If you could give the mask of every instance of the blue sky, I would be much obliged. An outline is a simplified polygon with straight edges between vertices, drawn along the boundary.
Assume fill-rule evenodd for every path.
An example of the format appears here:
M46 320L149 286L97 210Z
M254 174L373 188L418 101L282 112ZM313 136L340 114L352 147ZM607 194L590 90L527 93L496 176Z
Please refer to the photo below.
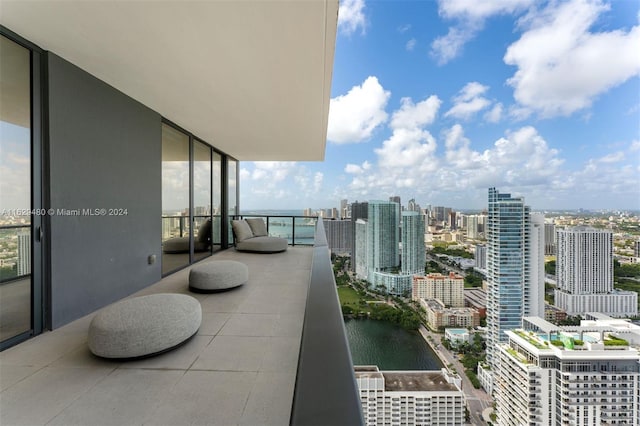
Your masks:
M536 0L436 1L384 1L344 0L340 6L325 162L242 162L240 206L244 209L281 209L324 208L337 206L340 199L356 200L381 199L400 194L404 205L411 197L424 206L429 204L474 209L485 208L488 186L523 196L533 209L640 209L640 2L633 0L612 1L578 0L544 2Z

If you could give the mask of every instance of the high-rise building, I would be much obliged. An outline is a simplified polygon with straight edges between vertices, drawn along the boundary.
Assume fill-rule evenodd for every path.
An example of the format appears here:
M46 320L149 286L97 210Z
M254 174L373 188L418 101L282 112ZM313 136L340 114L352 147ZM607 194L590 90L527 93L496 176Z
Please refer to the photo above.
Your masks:
M486 233L487 239L487 361L492 368L496 361L496 349L499 342L505 342L507 338L506 331L520 328L523 314L531 312L544 317L544 273L540 274L540 264L545 260L539 255L543 249L544 233L540 226L540 217L536 215L531 219L529 207L524 204L524 198L499 193L494 187L488 190L488 216Z
M401 197L399 196L390 196L389 199L390 202L394 202L401 206Z
M413 281L412 300L424 299L438 299L447 306L452 307L464 307L464 277L451 272L447 275L443 275L438 273L432 273L425 276L414 276Z
M478 225L478 221L479 215L470 215L466 217L466 237L469 239L479 239Z
M358 278L368 280L367 257L367 248L368 244L367 221L363 219L357 219L354 224L354 228L355 237L352 258L352 268Z
M448 225L451 230L456 230L457 228L457 212L453 211L449 211L448 217L447 219Z
M399 225L400 211L399 206L396 202L376 201L369 201L366 221L361 219L356 222L356 237L355 241L356 263L356 274L359 278L367 280L373 287L383 289L392 294L407 294L411 292L411 281L414 273L423 273L425 260L424 245L424 224L422 215L416 212L403 212L402 219L403 238L402 265L399 251L400 241L400 229Z
M401 231L402 239L401 264L401 272L404 274L423 274L425 269L425 261L426 263L424 237L425 229L423 216L419 212L413 211L404 211L402 214L402 227Z
M411 426L416 425L463 425L465 420L465 398L461 388L461 378L445 369L438 371L379 371L378 366L354 366L355 374L360 396L365 425Z
M544 294L545 288L544 251L545 245L544 222L544 215L541 213L529 213L528 230L525 234L527 245L525 252L528 258L528 267L525 271L525 278L523 292L524 297L523 316L535 316L544 317Z
M627 322L619 328L607 321L596 321L576 327L558 327L538 317L527 317L523 320L526 330L511 330L506 332L509 341L499 344L496 356L500 358L494 377L493 389L496 404L497 424L507 426L531 425L536 426L563 425L638 425L640 420L638 396L640 375L639 370L640 355L625 339L630 330Z
M474 263L475 268L482 271L486 271L487 265L487 260L486 262L487 254L487 248L485 244L480 244L475 246L475 253L474 257L475 265Z
M323 220L328 246L332 253L342 255L351 255L354 242L354 234L353 227L354 223L350 220Z
M407 210L411 211L422 212L420 205L415 202L415 199L410 199L408 203Z
M340 200L339 217L341 219L345 219L349 217L348 210L348 200L346 199L342 199Z
M634 257L639 258L640 258L640 240L636 240L634 244Z
M555 232L555 225L552 223L545 223L544 227L545 229L545 255L556 255Z
M578 315L588 312L598 312L614 316L637 316L637 293L613 290L613 233L609 230L598 229L582 226L560 229L556 230L557 250L556 277L557 281L557 288L555 292L555 304L569 315Z
M352 259L354 259L358 256L357 249L358 245L356 243L357 239L355 235L356 229L356 221L359 219L367 219L368 215L368 203L355 201L355 202L351 204L351 211L350 220L354 223L353 227L354 237L354 244L352 252ZM356 269L356 262L352 260L352 269L355 273Z
M368 207L367 236L367 260L369 277L368 278L370 282L374 283L373 273L379 271L388 271L399 266L399 230L398 225L399 205L395 202L375 201L369 201Z
M19 232L17 235L17 255L18 259L17 266L17 276L22 276L31 274L31 239L30 232Z

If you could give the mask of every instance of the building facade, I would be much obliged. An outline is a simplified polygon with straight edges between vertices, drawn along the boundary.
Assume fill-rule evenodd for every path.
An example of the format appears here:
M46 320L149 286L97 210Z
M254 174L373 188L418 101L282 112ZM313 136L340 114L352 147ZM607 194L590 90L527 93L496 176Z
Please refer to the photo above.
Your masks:
M540 215L531 215L529 207L524 204L524 198L499 193L495 188L490 188L488 192L487 245L487 361L492 368L497 360L496 351L498 343L506 341L507 337L505 332L520 327L523 314L544 316L544 272L543 268L544 256L544 218Z
M555 230L555 225L552 223L544 223L545 241L545 255L556 255Z
M21 232L17 234L17 253L18 257L17 262L17 277L28 275L31 273L31 237L30 232Z
M399 206L396 202L370 201L368 210L367 231L368 235L367 242L367 260L370 277L370 281L373 282L372 275L373 271L384 271L399 267Z
M440 301L436 299L429 300L419 299L420 305L425 309L427 322L430 327L434 330L438 330L442 328L451 327L475 327L480 325L480 316L478 311L472 308L448 308Z
M413 276L412 300L427 299L437 299L443 302L446 306L455 307L464 307L464 277L451 272L447 275L436 273L429 274L425 276Z
M535 322L545 329L535 331L515 330L507 331L508 342L500 344L498 350L499 366L495 374L493 387L496 404L497 424L508 426L531 425L537 426L572 425L638 425L638 388L640 357L637 350L629 347L627 343L617 346L609 344L609 332L616 333L612 327L608 332L606 326L596 327L578 327L571 332L562 330L539 318Z
M380 425L398 426L402 425L409 426L417 425L430 426L440 425L444 426L465 424L465 398L461 388L461 379L457 376L444 369L440 371L379 371L378 366L355 366L356 381L359 389L365 425L375 426Z
M557 257L556 270L557 288L555 292L555 304L569 315L578 315L588 312L599 312L613 316L637 316L637 292L614 290L613 259L613 233L609 230L596 229L589 227L580 226L558 229L556 233L557 247Z
M402 246L401 255L401 272L408 275L419 274L423 274L425 270L425 264L426 260L424 238L425 229L423 216L419 212L413 211L403 211L401 215L402 220L401 235Z
M354 236L355 234L353 228L354 223L350 220L324 220L325 231L329 248L332 253L339 255L351 255L354 243Z

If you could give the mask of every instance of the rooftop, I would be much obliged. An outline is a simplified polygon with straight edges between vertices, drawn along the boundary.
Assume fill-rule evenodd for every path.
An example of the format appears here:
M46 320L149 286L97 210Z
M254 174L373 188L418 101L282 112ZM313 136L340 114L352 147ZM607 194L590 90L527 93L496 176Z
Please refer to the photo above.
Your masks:
M415 392L422 391L456 391L460 390L455 385L448 382L446 377L440 371L382 371L385 381L385 391L397 392L402 391L406 392L411 391Z
M267 255L240 253L232 249L221 252L206 260L236 260L247 264L251 276L247 284L223 293L191 295L200 301L203 312L202 325L196 336L180 348L152 358L128 362L114 362L94 357L87 348L87 330L94 313L0 353L0 425L81 424L86 425L104 424L107 418L111 424L221 424L289 424L294 391L312 259L313 248L295 246L283 253ZM188 268L167 277L133 296L164 292L187 293Z

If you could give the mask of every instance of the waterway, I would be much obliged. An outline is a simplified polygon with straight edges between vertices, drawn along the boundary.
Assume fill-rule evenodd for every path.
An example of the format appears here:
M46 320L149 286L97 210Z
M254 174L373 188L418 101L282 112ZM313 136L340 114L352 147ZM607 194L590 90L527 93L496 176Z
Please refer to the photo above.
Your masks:
M406 330L389 322L366 319L345 319L345 327L354 365L377 365L380 370L438 370L443 367L438 357L418 332Z

